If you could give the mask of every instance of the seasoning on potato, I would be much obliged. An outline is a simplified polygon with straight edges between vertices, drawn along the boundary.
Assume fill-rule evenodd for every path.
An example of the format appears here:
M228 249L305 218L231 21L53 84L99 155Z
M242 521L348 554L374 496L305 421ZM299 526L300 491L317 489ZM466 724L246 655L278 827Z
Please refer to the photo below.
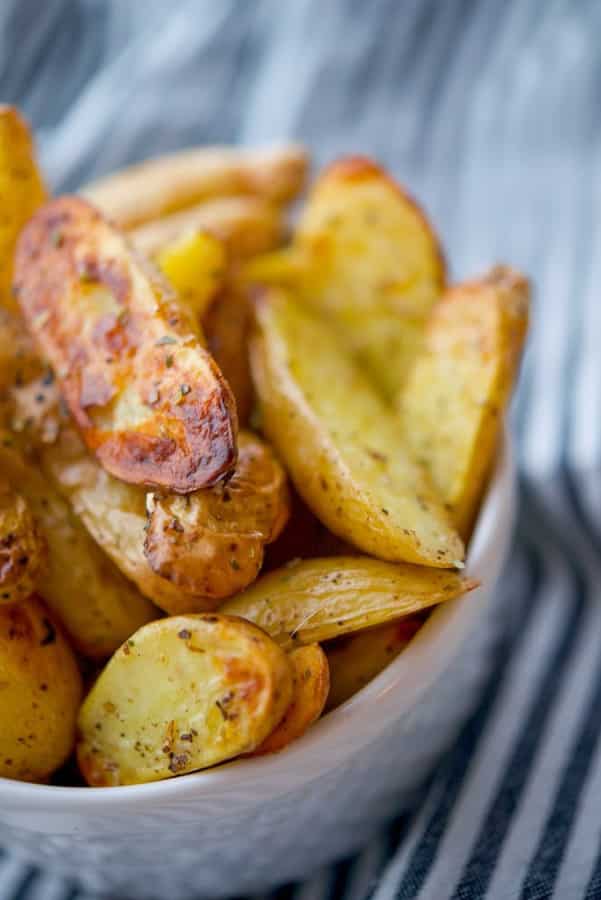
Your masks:
M237 424L234 398L220 371L198 339L198 329L166 281L92 206L77 197L63 197L45 206L29 221L18 242L15 265L15 285L27 323L58 377L63 395L86 443L109 472L122 480L186 493L214 484L235 466Z
M328 660L322 648L316 643L290 651L289 658L293 671L293 695L292 700L283 718L273 731L254 752L253 757L278 752L303 735L321 715L325 706L330 686Z
M25 499L10 488L7 482L0 482L0 606L26 599L33 593L47 565L47 544Z
M240 619L213 614L167 618L144 627L120 648L101 674L80 710L77 755L82 773L92 787L150 782L206 768L256 749L275 728L292 700L293 684L291 665L285 653L259 628Z
M299 560L262 576L241 594L225 603L220 609L221 613L240 616L259 625L277 642L286 647L321 642L363 629L393 621L463 595L477 586L477 582L464 578L454 571L403 564L393 564L366 557L330 557L321 559Z
M261 407L263 429L284 462L298 491L310 508L333 533L377 558L441 567L460 566L465 553L462 541L449 522L448 516L418 464L407 454L400 424L357 367L336 342L335 334L322 322L304 310L283 290L271 289L262 293L256 308L257 331L251 342L251 368Z
M0 776L25 781L44 781L64 763L74 748L76 719L82 696L82 682L76 660L58 624L40 599L32 595L21 602L0 608Z

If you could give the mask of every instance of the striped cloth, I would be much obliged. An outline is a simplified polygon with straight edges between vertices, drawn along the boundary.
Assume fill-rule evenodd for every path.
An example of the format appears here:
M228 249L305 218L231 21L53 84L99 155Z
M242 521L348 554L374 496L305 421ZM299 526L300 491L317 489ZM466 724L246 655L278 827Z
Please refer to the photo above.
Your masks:
M483 701L423 791L422 803L413 815L392 824L357 857L316 874L308 883L284 887L273 897L300 900L397 900L601 898L601 353L598 348L601 331L601 47L601 5L593 0L448 0L296 1L134 0L4 0L0 6L0 83L2 99L22 106L37 129L44 164L55 187L62 190L130 160L195 142L257 142L289 136L307 141L319 162L351 150L376 155L413 188L439 226L457 277L473 274L500 258L531 272L536 284L535 322L516 411L522 483L520 523L508 569L500 587L506 596L507 628ZM0 900L84 900L76 889L5 856L0 858Z

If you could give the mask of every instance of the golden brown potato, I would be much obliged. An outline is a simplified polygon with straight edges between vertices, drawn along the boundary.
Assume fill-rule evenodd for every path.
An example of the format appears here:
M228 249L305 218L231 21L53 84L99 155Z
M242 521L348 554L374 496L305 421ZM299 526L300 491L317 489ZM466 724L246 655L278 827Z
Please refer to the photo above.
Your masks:
M225 245L209 233L196 231L180 237L166 245L157 255L156 262L163 273L177 292L179 300L196 322L200 322L223 285L227 269L227 255Z
M7 390L25 383L43 374L47 374L31 337L24 326L21 316L16 312L0 308L0 397L3 397Z
M285 203L295 198L304 186L308 165L307 153L301 146L291 144L280 147L250 149L227 147L198 147L143 162L106 177L82 189L83 195L106 213L119 226L127 229L212 198L241 194L259 195L276 203Z
M299 560L263 576L241 594L225 603L219 612L242 617L257 624L283 646L320 642L401 618L462 595L476 586L476 582L464 578L454 571L401 564L396 565L365 557L331 557L326 559Z
M82 695L82 682L75 658L58 625L42 602L34 595L17 604L0 607L0 747L0 776L25 781L40 781L45 779L63 764L74 748L76 718Z
M246 294L230 281L209 306L202 320L202 325L206 338L208 347L230 387L235 398L239 422L242 426L248 424L254 401L254 389L250 371L250 364L248 347L252 320L252 311Z
M13 489L25 498L48 546L48 568L41 585L47 603L64 626L78 650L83 654L94 659L105 658L140 626L157 617L159 611L123 577L90 536L51 482L36 465L26 463L18 453L8 445L11 437L0 438L0 472Z
M292 672L287 656L263 631L242 620L213 614L167 618L143 628L117 652L101 674L81 708L78 725L80 736L77 751L81 772L92 787L151 782L214 765L255 749L280 721L292 699Z
M394 399L420 347L425 321L444 286L445 268L437 237L424 213L402 188L380 167L367 158L349 157L334 163L317 180L299 220L293 246L307 257L307 274L301 276L298 287L305 303L329 319L340 337L388 400Z
M250 196L233 196L209 200L181 211L173 213L134 228L129 234L137 249L149 256L154 256L169 244L191 233L203 232L209 234L222 242L226 248L230 259L237 261L245 260L257 254L273 250L281 244L287 230L280 209L262 198Z
M331 710L345 702L366 685L391 663L406 646L424 622L420 616L411 616L406 618L330 641L325 648L329 666L331 684L326 709Z
M338 346L327 325L306 312L285 293L274 289L265 292L256 308L257 332L251 341L251 368L261 406L263 429L284 462L297 489L309 507L332 532L370 554L383 559L443 567L460 565L465 550L420 467L406 454L401 426L355 364Z
M34 592L47 565L47 546L28 505L24 498L18 494L14 493L8 482L0 481L0 606L26 599Z
M93 207L77 197L65 197L47 205L31 219L19 238L15 264L15 281L22 310L35 337L59 379L62 393L86 443L109 472L125 481L187 492L214 484L235 466L237 422L233 397L214 361L201 345L192 317L185 313L168 284Z
M26 123L15 108L0 104L0 196L2 200L2 214L0 220L0 305L13 309L17 308L11 289L14 250L18 236L25 223L46 198L46 191L41 174L37 166L32 138Z
M293 693L292 700L283 718L274 730L251 755L256 756L278 752L303 735L322 714L328 695L330 683L327 656L317 643L292 650L289 657L293 672Z
M520 274L506 267L496 267L488 276L452 287L433 311L428 325L426 351L418 358L400 398L400 411L407 442L418 459L426 466L458 529L465 539L469 536L484 487L494 459L503 418L519 368L519 363L528 325L529 289L527 280Z

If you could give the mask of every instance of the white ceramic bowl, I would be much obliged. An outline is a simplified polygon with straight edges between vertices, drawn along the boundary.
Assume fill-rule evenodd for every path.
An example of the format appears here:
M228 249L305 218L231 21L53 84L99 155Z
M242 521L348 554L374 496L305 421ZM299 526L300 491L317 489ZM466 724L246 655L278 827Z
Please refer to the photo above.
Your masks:
M495 608L493 588L501 570L511 535L515 502L515 474L509 445L506 438L471 544L467 572L482 582L477 591L437 608L403 654L356 696L320 721L307 735L279 755L235 762L205 772L153 784L97 790L31 785L0 778L0 845L15 849L29 860L72 876L88 889L136 898L175 898L195 896L227 896L263 890L282 882L309 876L317 866L357 849L381 823L409 806L417 788L451 741L474 705L487 670L500 619Z

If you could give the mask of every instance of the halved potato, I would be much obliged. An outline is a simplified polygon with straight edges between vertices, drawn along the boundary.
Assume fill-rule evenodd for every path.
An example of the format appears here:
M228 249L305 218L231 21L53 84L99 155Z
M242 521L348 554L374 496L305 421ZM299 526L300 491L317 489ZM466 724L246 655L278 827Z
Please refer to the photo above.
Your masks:
M285 203L297 196L304 186L308 165L307 152L299 145L290 144L278 147L251 149L227 147L198 147L142 162L101 179L82 189L83 195L100 208L119 226L128 229L211 198L239 194L260 195L276 203Z
M20 303L30 328L57 375L64 398L89 448L94 451L105 469L124 481L162 487L184 493L214 484L235 466L237 422L233 397L219 369L199 341L197 328L163 277L131 249L125 239L93 207L77 197L65 197L48 204L33 217L19 238L15 266L15 279Z
M57 623L38 597L33 595L17 604L0 607L0 760L0 776L23 781L42 781L62 765L74 748L76 719L83 692L80 673L74 656Z
M201 321L218 291L222 287L226 275L227 259L226 249L222 242L207 232L194 231L171 242L158 253L156 261L160 268L176 291L182 304L197 322Z
M408 455L399 423L355 364L337 344L327 325L308 313L285 292L272 289L263 293L256 310L257 332L251 342L251 367L262 411L263 429L283 460L300 495L323 523L335 534L365 551L382 559L443 567L459 566L464 555L463 545L418 464Z
M445 267L437 237L424 213L407 193L378 165L366 158L350 157L334 163L317 179L295 231L294 246L308 257L308 275L301 278L299 287L305 302L330 320L340 337L388 400L393 399L404 380L421 345L425 320L442 291L445 279Z
M209 767L257 748L281 719L292 699L292 672L287 656L261 629L241 620L213 614L167 618L144 627L118 650L99 677L83 705L79 717L78 763L87 782L94 787L150 782Z
M407 645L423 623L423 619L416 615L349 635L330 642L326 645L325 650L328 659L331 685L326 708L330 710L342 704L366 685L391 663Z
M396 565L365 557L330 557L325 559L299 560L263 576L241 594L225 603L219 612L242 617L257 624L283 646L320 642L401 618L462 595L476 586L476 582L464 578L454 571L407 565Z
M32 137L26 122L13 106L0 105L0 196L2 200L2 214L0 218L0 305L13 309L17 308L11 289L13 273L13 256L18 235L29 218L46 199L46 191L42 176L37 165Z
M26 462L10 445L11 437L0 436L0 472L13 489L25 498L48 546L48 568L41 585L47 603L64 626L77 649L86 656L96 659L104 659L139 627L157 617L158 611L119 572L94 541L51 482L35 464Z
M197 231L208 233L221 241L227 249L229 257L236 261L246 260L256 254L271 251L282 243L286 230L281 211L271 203L259 197L249 196L233 196L209 200L181 211L170 214L134 228L129 234L137 249L149 256L154 256L170 243Z
M330 683L327 656L318 644L313 644L293 650L288 656L293 669L293 693L292 700L283 718L274 730L251 755L256 756L278 752L303 735L321 715L324 709L328 695Z
M0 606L25 599L33 593L47 565L47 545L25 499L14 491L8 482L0 481Z
M427 469L463 538L468 538L496 451L504 414L515 382L528 325L529 287L527 279L517 272L505 267L497 267L487 276L452 287L433 311L428 325L426 349L418 358L398 401L407 444Z

